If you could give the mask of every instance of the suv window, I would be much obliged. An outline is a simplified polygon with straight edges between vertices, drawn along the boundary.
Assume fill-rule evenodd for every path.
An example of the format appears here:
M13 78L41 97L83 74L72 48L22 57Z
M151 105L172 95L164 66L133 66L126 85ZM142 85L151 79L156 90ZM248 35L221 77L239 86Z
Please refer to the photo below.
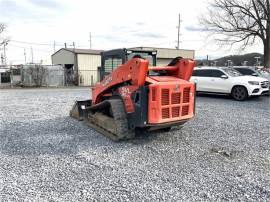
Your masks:
M225 74L222 71L218 70L204 69L200 69L202 70L194 70L192 76L203 77L220 77Z
M256 72L250 69L246 68L234 68L242 74L245 75L251 75L255 73L256 73Z
M222 75L226 75L221 71L219 70L211 70L211 77L218 77L219 79Z
M209 70L194 70L192 76L203 77L209 77L210 74Z

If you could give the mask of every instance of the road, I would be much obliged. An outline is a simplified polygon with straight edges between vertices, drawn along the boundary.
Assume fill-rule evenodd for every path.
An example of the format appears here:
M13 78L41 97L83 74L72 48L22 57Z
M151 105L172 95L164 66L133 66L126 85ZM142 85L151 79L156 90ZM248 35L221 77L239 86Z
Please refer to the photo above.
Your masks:
M0 201L84 201L88 200L119 201L159 201L199 201L241 200L248 201L269 201L270 195L270 164L269 97L254 98L243 102L238 102L226 97L210 96L198 96L197 101L196 117L185 125L182 129L176 128L169 132L156 132L143 136L139 136L134 140L117 143L110 141L82 123L72 119L67 115L75 99L88 99L89 89L72 88L74 89L28 89L0 90Z

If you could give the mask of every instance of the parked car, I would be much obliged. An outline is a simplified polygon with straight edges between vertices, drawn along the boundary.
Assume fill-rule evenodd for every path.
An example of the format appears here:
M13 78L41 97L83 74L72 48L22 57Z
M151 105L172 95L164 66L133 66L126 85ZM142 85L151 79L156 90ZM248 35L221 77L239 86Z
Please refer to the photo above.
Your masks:
M196 67L193 72L191 80L197 84L197 92L209 93L222 94L228 94L232 96L236 100L241 101L251 96L258 96L263 95L269 93L269 81L263 78L252 76L245 76L240 73L232 68L224 67Z
M258 70L257 70L260 74L261 77L268 79L269 83L270 81L270 74L269 70L267 71L266 72L266 68Z
M238 66L240 67L234 67L232 68L240 72L241 74L249 76L256 76L268 79L269 81L270 79L270 74L268 72L261 70L256 70L255 68L251 67L244 67Z
M266 72L268 71L261 70L257 70L253 67L242 67L238 66L240 67L233 67L233 69L237 70L237 71L246 76L254 76L264 78L268 80L270 83L270 73ZM267 94L269 97L270 93Z

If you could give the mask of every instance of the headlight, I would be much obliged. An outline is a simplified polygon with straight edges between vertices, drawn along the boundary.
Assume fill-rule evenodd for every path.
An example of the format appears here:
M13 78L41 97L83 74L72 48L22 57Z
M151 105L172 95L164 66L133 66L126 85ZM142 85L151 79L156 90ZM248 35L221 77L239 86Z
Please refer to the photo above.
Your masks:
M261 84L257 81L248 81L249 84L254 85L258 85Z

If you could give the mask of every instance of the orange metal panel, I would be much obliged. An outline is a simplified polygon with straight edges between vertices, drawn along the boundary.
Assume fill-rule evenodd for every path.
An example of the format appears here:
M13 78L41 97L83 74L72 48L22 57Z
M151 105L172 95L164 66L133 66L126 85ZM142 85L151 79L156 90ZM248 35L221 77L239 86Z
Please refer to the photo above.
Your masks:
M183 80L179 79L177 81L169 82L158 82L154 84L149 85L148 104L148 123L151 124L163 123L193 118L194 114L194 91L195 89L193 84Z

